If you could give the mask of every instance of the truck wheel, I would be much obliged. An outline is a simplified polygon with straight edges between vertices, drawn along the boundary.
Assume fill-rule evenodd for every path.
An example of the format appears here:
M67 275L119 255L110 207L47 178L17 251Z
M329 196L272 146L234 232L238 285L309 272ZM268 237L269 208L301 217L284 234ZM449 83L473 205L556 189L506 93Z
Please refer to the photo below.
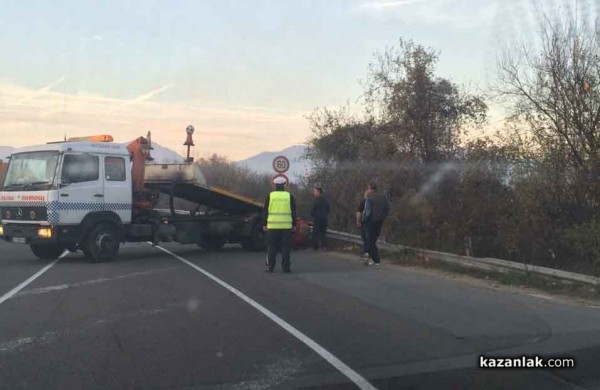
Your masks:
M84 253L87 258L94 262L103 262L112 261L116 256L118 252L120 244L120 240L118 234L118 229L113 224L107 223L100 223L92 228L84 241L82 248Z
M227 238L225 237L214 235L203 235L200 242L198 244L201 248L207 251L214 251L222 249L227 242Z
M30 246L31 250L35 256L41 259L48 260L53 260L57 258L64 252L64 248L57 244L51 243L43 243L41 244L31 244Z
M261 223L257 223L252 228L250 237L246 237L241 239L241 244L243 249L247 251L262 251L266 250L267 246L267 239L266 234L263 230L263 227Z

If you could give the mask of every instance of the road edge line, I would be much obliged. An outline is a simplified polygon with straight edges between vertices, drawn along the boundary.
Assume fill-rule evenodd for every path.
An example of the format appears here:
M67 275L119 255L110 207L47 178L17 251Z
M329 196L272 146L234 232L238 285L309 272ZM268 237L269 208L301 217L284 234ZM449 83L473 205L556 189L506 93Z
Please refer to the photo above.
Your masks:
M228 290L267 317L311 349L330 364L362 390L377 390L368 380L363 377L309 337L263 306L237 289L202 268L180 256L158 245L153 245L158 249L189 266Z
M11 290L0 297L0 305L8 300L12 298L24 288L35 280L51 268L60 260L66 256L70 253L68 250L65 250L59 257L52 262L48 264L27 279L17 286Z

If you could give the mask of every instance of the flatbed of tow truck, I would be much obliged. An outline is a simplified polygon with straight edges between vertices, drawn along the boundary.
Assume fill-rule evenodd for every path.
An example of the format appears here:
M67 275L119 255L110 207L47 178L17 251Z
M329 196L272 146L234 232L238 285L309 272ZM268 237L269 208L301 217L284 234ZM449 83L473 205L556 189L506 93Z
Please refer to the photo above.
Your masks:
M210 225L210 232L205 235L206 239L200 245L208 249L216 249L228 242L238 242L247 250L264 250L266 246L266 238L262 228L263 223L262 218L263 206L260 202L218 187L210 186L199 168L196 164L184 163L182 164L150 164L146 166L144 180L144 187L150 191L157 191L169 197L169 216L163 216L168 223L175 225L178 231L191 231L188 226L193 223L204 225L203 229ZM203 207L207 210L201 213L192 211L187 215L177 212L175 205L175 198L183 199ZM193 234L186 236L181 234L176 238L183 243L188 243L194 240ZM229 230L227 233L225 224L229 224Z

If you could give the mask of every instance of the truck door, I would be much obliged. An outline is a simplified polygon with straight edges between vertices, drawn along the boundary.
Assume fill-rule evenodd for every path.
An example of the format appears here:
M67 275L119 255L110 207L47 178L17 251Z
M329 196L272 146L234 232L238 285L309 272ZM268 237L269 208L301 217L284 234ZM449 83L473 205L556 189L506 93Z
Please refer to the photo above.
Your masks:
M126 159L122 156L104 156L104 199L106 209L115 212L120 218L123 223L128 223L131 221L132 201L132 191L131 178L128 172Z
M102 181L101 171L100 156L87 153L68 153L64 155L61 171L61 176L57 211L59 216L59 222L61 225L70 224L80 224L88 213L96 211L102 211L104 208L104 189Z

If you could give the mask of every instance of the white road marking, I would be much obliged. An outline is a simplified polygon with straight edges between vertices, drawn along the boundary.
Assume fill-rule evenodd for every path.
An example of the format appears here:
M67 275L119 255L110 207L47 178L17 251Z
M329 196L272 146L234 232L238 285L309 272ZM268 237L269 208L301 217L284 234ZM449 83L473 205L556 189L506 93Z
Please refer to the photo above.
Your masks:
M333 366L362 390L375 390L377 389L363 377L339 359L316 342L288 323L278 316L234 287L223 281L212 274L191 262L179 256L160 246L154 246L158 249L168 254L189 266L215 282L229 291L256 309L307 346Z
M0 354L8 354L16 352L22 352L41 345L46 345L51 343L55 341L59 335L59 332L44 332L41 336L29 337L25 337L17 339L2 343L0 343Z
M60 338L72 337L89 334L90 330L106 327L112 325L117 324L123 319L155 316L176 309L185 309L185 302L178 302L180 303L166 305L159 307L146 309L136 310L114 315L103 319L87 321L75 328L63 328L44 332L39 335L19 338L0 343L0 355L26 351L43 345L47 345L58 342Z
M0 344L0 352L4 352L9 351L20 349L22 347L26 346L35 342L35 338L29 337L24 337Z
M60 260L66 256L71 252L65 251L55 260L44 267L26 280L5 294L0 298L0 304L1 304L10 299L14 296L20 291L39 277L51 268Z
M282 384L300 370L302 366L302 361L295 359L278 359L277 361L263 368L264 372L259 379L255 380L242 381L238 383L234 383L229 385L224 385L219 388L222 390L257 390L270 389Z
M554 300L554 298L550 296L546 295L538 294L528 294L529 296L542 299L549 300Z
M176 269L173 267L166 267L168 268L163 268L120 275L108 278L100 278L69 284L56 285L22 291L15 295L14 298L32 295L44 294L67 289L72 289L90 285L92 285L120 280L159 273L168 270Z

